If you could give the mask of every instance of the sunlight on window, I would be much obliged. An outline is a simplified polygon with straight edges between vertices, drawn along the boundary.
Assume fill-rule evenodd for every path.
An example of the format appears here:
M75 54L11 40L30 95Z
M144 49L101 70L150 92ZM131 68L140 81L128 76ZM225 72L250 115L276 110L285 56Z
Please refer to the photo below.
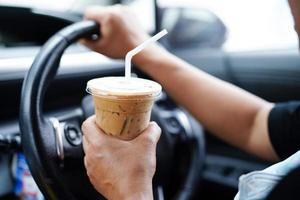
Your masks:
M232 51L266 50L269 49L293 49L298 48L298 39L294 30L294 24L287 1L285 0L242 0L244 1L236 0L223 0L225 1L214 0L159 0L159 5L166 7L178 6L182 7L205 8L215 13L225 24L228 30L227 40L223 47L225 50Z

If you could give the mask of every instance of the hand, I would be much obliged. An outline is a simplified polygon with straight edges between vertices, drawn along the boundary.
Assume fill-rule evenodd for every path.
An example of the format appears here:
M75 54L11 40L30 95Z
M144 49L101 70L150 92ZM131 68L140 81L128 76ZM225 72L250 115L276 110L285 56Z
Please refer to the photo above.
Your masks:
M91 49L107 56L114 58L124 58L127 52L131 50L140 44L144 41L150 36L146 33L143 29L138 22L137 18L127 7L119 5L108 7L92 7L86 10L85 15L85 19L94 20L100 24L101 28L101 36L98 41L83 40L83 44L84 44Z
M154 121L150 123L148 128L136 138L130 141L124 141L105 134L97 127L95 120L95 116L94 116L87 119L82 125L83 137L83 145L85 153L84 161L88 176L95 189L110 200L131 199L153 199L152 184L152 180L156 166L156 145L160 136L161 130Z

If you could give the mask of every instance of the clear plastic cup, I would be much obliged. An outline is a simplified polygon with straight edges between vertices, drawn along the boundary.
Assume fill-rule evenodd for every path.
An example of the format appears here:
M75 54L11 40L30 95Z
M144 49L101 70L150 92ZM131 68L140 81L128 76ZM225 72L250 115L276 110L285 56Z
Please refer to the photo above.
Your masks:
M97 125L107 134L123 140L130 140L138 136L148 126L150 119L152 107L155 100L161 93L161 85L153 81L139 78L111 77L105 77L90 80L87 84L87 92L91 94L93 97L95 107L96 121Z

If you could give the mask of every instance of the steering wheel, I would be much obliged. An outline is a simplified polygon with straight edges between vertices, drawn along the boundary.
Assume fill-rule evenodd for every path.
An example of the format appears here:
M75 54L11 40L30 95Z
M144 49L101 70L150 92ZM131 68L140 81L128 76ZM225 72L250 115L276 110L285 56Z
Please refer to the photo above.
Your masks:
M54 78L58 69L61 57L65 49L74 42L83 37L90 37L94 35L99 35L99 26L96 22L90 21L78 22L63 29L49 39L42 48L36 57L24 80L22 90L20 110L20 127L23 150L33 177L46 199L60 200L65 199L71 200L84 199L106 199L96 191L90 183L85 170L83 162L83 153L80 128L82 123L85 118L93 114L93 104L90 97L83 98L82 106L53 116L49 116L43 112L43 106L44 98L47 87ZM153 109L152 117L162 128L162 135L157 148L157 170L153 183L155 199L172 199L181 200L190 199L193 195L197 193L197 187L200 180L204 157L204 140L202 128L191 116L171 102L166 95L162 95L162 98L158 100Z

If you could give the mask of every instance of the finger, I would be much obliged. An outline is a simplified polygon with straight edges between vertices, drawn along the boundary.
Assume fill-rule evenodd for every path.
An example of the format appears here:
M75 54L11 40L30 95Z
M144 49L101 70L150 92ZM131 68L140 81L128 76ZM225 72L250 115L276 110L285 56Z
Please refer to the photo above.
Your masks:
M94 157L96 156L94 155L98 153L92 150L94 149L92 149L90 144L84 137L83 143L83 147L85 155L84 156L85 166L90 166L93 161L92 162L93 158Z
M87 120L86 119L82 125L82 131L84 135L86 140L91 144L95 144L96 143L98 144L103 143L106 141L110 140L111 138L107 135L98 127L96 123L96 119L95 115L91 117L90 116Z
M145 142L151 145L157 146L156 145L159 139L161 134L161 130L159 126L158 126L156 122L150 122L148 128L141 133L138 137L134 139L134 142Z
M88 141L85 136L84 134L82 137L83 150L85 153L86 155L89 149L89 145L90 145Z
M103 55L104 51L105 42L102 37L103 36L98 36L100 37L96 40L87 39L83 39L79 40L79 44L80 42L83 46L84 45L90 49L99 53L102 53Z
M86 156L84 156L84 164L87 169L88 166L88 161Z

